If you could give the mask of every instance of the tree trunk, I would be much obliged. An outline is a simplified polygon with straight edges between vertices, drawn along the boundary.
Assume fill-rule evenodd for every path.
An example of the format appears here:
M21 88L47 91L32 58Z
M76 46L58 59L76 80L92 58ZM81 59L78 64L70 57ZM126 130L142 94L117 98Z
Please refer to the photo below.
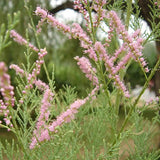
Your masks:
M155 84L155 90L156 96L160 96L160 67L159 67L155 74L154 82ZM156 46L158 54L157 57L157 61L160 57L160 41L156 41Z
M151 17L152 12L151 8L153 8L153 0L152 1L152 2L149 0L139 0L138 3L140 10L140 16L144 17L143 18L147 23L149 27L153 30L151 22L153 22L152 15ZM156 96L160 96L160 91L159 93L160 87L160 70L157 70L154 77L154 88ZM157 51L158 55L157 56L157 61L160 57L160 37L158 37L155 42L156 44ZM160 18L156 18L155 21L155 22L157 26L159 22L160 24Z

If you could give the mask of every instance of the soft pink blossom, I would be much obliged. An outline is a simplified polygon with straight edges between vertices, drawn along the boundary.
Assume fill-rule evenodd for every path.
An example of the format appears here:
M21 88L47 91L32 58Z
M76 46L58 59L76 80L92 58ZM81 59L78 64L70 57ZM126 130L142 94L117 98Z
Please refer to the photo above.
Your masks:
M97 79L96 72L97 72L95 68L93 68L89 60L90 59L85 58L87 57L83 57L79 58L77 55L75 58L77 60L77 64L78 64L83 73L85 73L86 77L91 81L94 83L92 84L98 86L99 84L98 77Z
M8 69L7 68L4 62L0 62L0 90L2 94L3 98L4 96L5 105L8 106L14 106L14 100L15 102L14 97L14 87L11 85L10 76L6 73Z
M3 100L0 99L0 114L1 112L4 116L4 120L7 126L11 128L13 126L11 122L11 118L10 113L8 107L14 106L15 99L14 98L14 88L11 84L10 76L7 74L7 70L8 70L4 62L0 62L0 91L3 97Z
M126 31L125 27L122 23L118 16L117 16L116 12L112 11L110 11L109 13L108 11L107 18L109 19L110 23L110 28L115 29L118 34L120 39L121 39L125 42L125 46L127 46L129 52L133 54L132 58L133 57L138 63L139 61L139 63L146 73L147 71L148 73L148 67L146 66L147 62L146 64L145 60L140 60L140 57L141 59L143 55L142 54L142 49L143 49L142 45L143 39L138 37L140 35L140 31L139 29L135 31L132 35L131 37L128 32L129 31Z
M40 142L45 140L49 140L50 138L47 127L46 128L47 124L47 123L49 119L51 104L52 99L53 101L53 94L50 89L47 89L44 94L43 97L42 101L41 102L40 115L36 124L36 125L32 139L32 141L30 145L30 149L34 148L35 144L36 146L37 140Z
M15 41L21 45L23 45L27 46L27 45L33 50L37 52L39 51L39 49L30 43L26 42L28 41L26 40L14 30L11 30L10 33L10 37L12 37L14 41Z
M69 32L70 31L70 27L61 23L57 20L50 14L48 14L48 12L46 10L42 9L39 7L37 7L35 13L41 17L41 21L39 23L38 28L39 30L41 26L44 21L44 20L48 20L47 21L52 27L56 27L60 30L61 30L65 33Z

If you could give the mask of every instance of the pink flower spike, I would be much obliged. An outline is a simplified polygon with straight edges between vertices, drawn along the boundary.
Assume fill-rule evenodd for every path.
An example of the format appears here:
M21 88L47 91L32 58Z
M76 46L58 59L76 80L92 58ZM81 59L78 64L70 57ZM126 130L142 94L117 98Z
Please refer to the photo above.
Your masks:
M25 74L24 70L22 69L18 66L14 64L12 64L11 66L10 64L10 69L14 69L16 72L16 74L20 74L23 78L24 76L28 77L28 81L30 81L32 77L32 75L31 74L27 75L29 74ZM45 83L40 80L34 80L33 82L37 87L39 90L43 91L50 88L49 87L46 83ZM30 87L26 86L26 90L27 89ZM40 64L42 64L41 61L40 59ZM26 91L22 91L25 92L26 94ZM44 62L43 59L42 61Z
M34 46L30 43L28 44L27 40L26 40L14 30L11 30L10 33L10 37L12 37L14 41L15 41L21 45L23 45L27 46L27 43L29 47L36 52L37 52L40 50Z
M85 58L87 57L83 57L79 58L77 55L75 58L77 61L77 63L82 71L82 72L86 74L86 76L89 80L93 82L93 85L98 86L99 84L98 78L96 76L96 72L97 72L95 68L93 68L89 60L90 59Z
M57 27L57 29L61 30L65 33L70 32L70 27L61 23L57 20L50 14L48 14L48 12L46 10L42 9L39 7L37 7L35 12L36 14L37 15L38 15L42 18L39 23L38 25L38 29L40 29L41 26L44 21L45 18L49 24L53 27Z
M133 54L133 58L140 64L141 68L145 68L144 67L146 64L146 62L142 60L139 59L143 56L142 51L143 47L142 46L143 39L141 38L139 38L140 32L139 28L137 31L136 30L132 36L129 35L128 31L125 30L125 26L124 26L119 18L116 13L117 12L111 11L109 13L108 11L107 18L108 18L110 22L110 26L113 30L114 28L118 34L120 39L122 39L125 44L125 48L131 53ZM143 70L146 72L149 70L145 69Z
M43 98L41 102L42 104L40 110L40 115L37 122L36 126L36 130L35 128L31 144L30 145L30 149L33 149L35 146L37 142L37 140L35 141L36 137L39 141L40 142L45 140L49 140L50 138L48 131L48 129L46 129L47 124L49 117L50 111L49 111L51 107L51 103L50 103L52 100L54 95L53 94L50 89L47 89L44 94Z
M42 18L46 18L48 14L46 10L45 12L45 10L40 8L41 7L37 7L35 13L36 15L40 15Z
M0 62L0 86L1 90L0 88L1 93L4 98L5 105L8 106L14 106L14 88L15 87L11 86L10 76L6 73L7 71L7 67L6 67L4 62Z

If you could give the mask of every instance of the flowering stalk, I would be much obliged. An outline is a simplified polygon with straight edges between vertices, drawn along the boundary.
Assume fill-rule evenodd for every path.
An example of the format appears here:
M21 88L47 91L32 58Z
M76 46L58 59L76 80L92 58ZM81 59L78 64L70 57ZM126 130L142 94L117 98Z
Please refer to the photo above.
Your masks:
M7 72L7 68L4 63L5 62L0 62L0 88L1 88L0 90L2 94L3 98L4 96L5 105L8 106L14 106L14 88L15 87L11 86L10 77L6 72Z
M14 41L16 41L18 44L28 46L33 50L36 52L40 51L39 50L39 49L30 43L28 43L26 39L25 39L14 30L11 30L10 33L10 37L12 37Z
M150 81L153 77L155 74L155 73L160 65L160 58L159 58L156 64L150 74L143 87L139 95L134 102L127 115L118 134L117 135L116 139L112 144L113 147L116 143L117 139L119 139L122 133L123 132L126 125L129 120L129 117L130 119L132 113L136 107L136 106L144 92L148 86Z
M34 135L35 135L39 136L37 137L39 141L43 141L43 135L39 135L39 132L45 129L45 124L47 121L49 117L50 112L49 111L50 105L51 107L50 101L52 100L53 96L53 94L49 88L49 86L44 83L40 80L37 80L37 75L40 74L41 65L44 63L44 57L47 53L46 49L41 49L39 50L34 47L30 45L29 45L33 50L38 51L38 60L36 61L34 69L33 69L31 74L29 73L23 72L25 71L18 66L14 64L11 65L10 68L15 70L16 72L16 74L18 74L23 77L27 77L27 84L22 92L25 95L18 101L22 104L29 90L33 88L33 84L34 84L38 87L37 88L43 91L45 90L44 96L42 102L40 114L41 112L41 114L38 120L36 128L34 131ZM15 37L14 40L23 45L26 45L26 40L21 37L20 35L15 32L12 31L10 35ZM46 132L44 136L47 137L47 133ZM33 140L34 141L37 139ZM14 36L13 34L14 32Z
M104 11L103 7L106 3L106 1L104 0L95 0L93 4L93 8L96 12L95 19L93 26L97 29L99 26L101 22L101 20L102 22L105 16L105 9Z
M127 49L128 47L130 53L132 53L132 57L138 62L139 62L139 63L141 67L144 72L145 76L146 76L145 72L149 72L149 70L147 66L146 66L147 64L142 56L141 50L143 49L142 45L143 39L141 38L137 38L135 42L134 41L133 37L129 36L128 32L125 30L125 26L123 25L122 24L119 18L115 12L114 11L110 11L109 13L108 11L107 18L109 19L110 23L110 27L116 30L116 32L119 34L119 38L123 40L127 46Z
M43 84L39 81L37 81L37 75L40 74L41 65L44 63L44 59L43 59L44 57L47 53L46 49L40 49L40 52L38 54L38 59L35 64L35 68L33 70L31 74L26 75L26 73L16 65L14 65L14 64L10 66L10 68L14 68L16 71L16 73L18 73L22 76L26 76L27 78L27 85L26 85L24 90L21 92L25 95L27 94L28 90L32 89L33 88L33 84L35 84L41 88L41 89L43 88L42 85L45 86L46 86L43 82ZM23 99L19 100L22 102L20 103L23 103Z
M68 123L69 122L73 119L74 119L74 114L78 112L78 110L80 107L81 106L87 101L84 100L77 100L72 104L71 104L69 109L61 114L57 117L56 121L54 121L49 125L44 127L44 129L39 130L35 130L34 133L30 146L30 149L36 148L35 147L38 143L43 141L45 140L49 140L50 138L49 133L48 131L56 133L57 131L56 127L60 126L64 123ZM44 120L43 123L45 123Z
M56 27L55 26L60 30L61 30L65 33L66 33L70 32L70 28L67 26L61 23L52 16L53 15L48 14L48 12L47 11L42 9L39 7L37 7L35 13L37 15L41 16L42 19L41 20L41 24L40 22L41 25L36 26L39 28L37 29L41 29L38 27L41 27L42 23L43 22L45 22L43 20L47 20L47 21L52 27Z
M129 93L124 84L120 79L120 76L115 72L117 72L116 68L115 68L113 63L110 57L108 56L104 47L101 43L102 42L98 42L98 41L96 42L94 47L95 47L96 52L98 52L100 56L103 60L105 64L106 70L107 71L109 72L109 78L113 79L116 87L119 88L126 97L130 97ZM122 68L117 68L120 69Z
M10 108L8 107L14 106L15 99L14 98L14 88L11 84L10 80L10 76L6 73L7 71L7 67L6 67L4 62L0 62L0 91L2 95L4 100L0 100L0 113L3 113L4 117L4 120L7 126L12 127L13 127L13 123L12 125L11 120L12 117L10 115ZM2 123L1 121L0 123Z
M87 78L92 82L93 82L93 85L98 86L99 86L99 82L97 77L96 76L96 72L97 72L95 68L93 68L89 60L90 59L88 59L84 57L79 58L77 55L75 58L75 60L79 61L77 63L82 71L84 73L85 73Z
M47 123L49 119L51 104L51 102L53 98L53 94L50 89L48 89L45 91L41 104L42 102L40 110L40 115L37 122L36 127L33 133L33 136L32 141L30 145L30 149L33 149L37 143L45 140L49 140L50 138L48 131L47 127L48 129Z
M16 74L18 74L23 77L27 77L27 84L22 92L25 95L18 101L22 104L29 90L33 88L33 84L34 84L38 87L37 88L43 91L45 90L44 96L42 100L42 103L40 113L41 113L36 126L36 130L35 128L33 135L34 133L33 142L37 141L43 141L44 139L48 139L49 141L49 136L46 131L47 131L45 125L47 123L50 113L49 108L50 110L51 104L52 103L50 103L53 98L53 94L49 88L49 86L44 83L40 80L37 80L37 75L40 74L41 65L44 64L44 57L47 53L46 49L39 49L41 50L36 49L30 45L29 45L33 50L38 51L38 59L35 63L35 66L31 74L29 73L23 72L25 71L18 66L14 64L11 65L10 68L15 70L16 72ZM13 33L16 35L14 35L16 38L13 39L24 46L26 44L26 40L22 38L19 34L15 34L16 32L11 32L11 36L14 36L12 35ZM30 147L31 149L32 147L32 143ZM43 134L40 134L41 133Z
M29 88L33 88L33 85L32 85L36 79L37 75L41 74L40 73L41 66L44 62L43 58L47 53L46 49L40 49L40 52L38 54L38 59L35 64L35 68L33 69L32 73L27 76L28 84L25 88L28 89Z
M92 38L93 43L95 42L95 38L96 32L99 26L101 21L102 21L105 16L105 10L103 10L103 7L106 2L105 0L95 0L91 2L87 0L75 0L74 3L74 8L79 10L79 12L83 15L85 20L86 20L86 24L87 30L90 34L90 35ZM92 12L93 11L96 13L92 14Z
M89 95L84 99L79 99L74 102L69 106L67 110L62 113L52 122L49 120L50 111L52 104L53 97L54 95L48 85L39 80L37 80L37 76L40 72L41 65L45 63L43 58L47 53L45 49L38 50L19 35L18 35L12 30L11 34L15 41L23 45L27 45L35 51L39 51L38 55L38 59L35 64L35 68L33 69L32 73L25 73L22 69L15 65L12 65L9 67L15 69L16 73L21 75L27 77L27 85L22 92L26 95L28 90L30 90L35 84L40 91L44 91L43 97L41 101L40 112L33 134L30 145L30 149L34 149L39 144L44 141L47 141L51 139L51 134L58 132L58 127L60 127L66 123L68 123L75 119L75 115L78 111L78 109L88 101L94 99L99 89L102 85L100 85L103 79L104 84L103 88L108 87L108 84L106 84L106 74L112 80L115 87L123 93L126 98L130 97L129 92L123 82L123 76L120 75L120 72L124 69L132 58L140 63L141 68L145 67L146 73L148 70L146 63L141 53L142 47L142 39L138 38L140 33L138 29L134 34L130 36L121 22L114 11L108 12L107 18L109 19L110 23L110 29L107 40L105 44L95 40L96 39L95 34L96 30L99 25L101 20L105 17L104 10L103 12L102 7L106 2L103 0L94 0L93 3L92 8L88 8L89 12L85 12L84 6L89 7L89 0L76 0L77 5L81 11L86 17L86 20L89 25L90 22L89 31L91 35L90 38L78 24L73 24L72 27L67 26L60 23L51 15L46 11L37 6L36 14L41 16L41 19L37 26L39 33L43 23L46 21L52 26L57 28L65 33L69 33L73 38L77 38L81 41L81 46L85 49L83 53L87 53L89 58L93 60L97 66L97 68L93 68L91 64L89 59L85 57L81 57L76 56L75 58L78 62L77 63L82 71L95 87ZM121 135L132 112L135 108L141 96L148 85L149 81L153 76L160 62L158 62L153 71L150 75L145 84L143 89L131 108L130 109L129 113L116 137L116 139L113 145L119 140ZM113 35L115 29L119 36L123 40L123 44L120 48L116 50L113 56L108 54L106 48L110 45L111 39ZM6 104L0 99L1 112L8 112ZM119 107L121 95L118 90L118 96L117 101L115 105ZM92 19L91 12L94 9L97 13L97 17L93 18ZM10 123L9 119L4 119L7 125L11 124ZM108 96L109 106L112 106L110 97ZM102 64L104 64L105 72L103 72L102 68ZM83 2L83 5L80 5L80 2ZM4 94L2 89L2 94L5 98ZM101 68L101 73L98 72ZM108 93L110 91L107 89ZM118 116L118 111L116 115ZM119 56L122 55L122 58ZM23 103L23 99L21 102ZM7 101L6 99L3 100Z
M46 100L45 101L44 105L42 102L41 112L39 112L41 113L37 123L36 130L34 131L32 140L30 145L30 149L33 149L38 143L43 141L45 140L49 140L50 138L49 133L48 131L56 133L57 131L56 127L60 126L64 123L68 123L69 122L73 119L74 119L74 114L77 113L79 108L84 104L85 104L86 100L77 100L73 103L71 104L69 109L58 116L57 119L47 126L46 122L48 119L49 113L48 108L50 105L48 101L45 97L47 96L45 94L42 101ZM42 113L42 112L46 112L45 118L42 122L42 120L44 117L44 113ZM49 100L49 97L48 98Z
M36 130L34 131L32 141L31 139L30 149L34 149L36 145L40 142L47 140L47 141L51 139L49 132L52 133L52 132L54 133L58 132L57 128L58 126L62 126L63 124L68 123L75 118L75 114L77 113L79 108L87 102L90 98L94 99L96 97L94 97L96 93L99 89L99 87L95 87L88 96L84 99L79 99L72 103L68 109L64 112L57 116L56 120L49 124L48 123L48 117L50 113L49 110L49 108L51 105L49 101L53 100L52 99L53 94L48 90L47 89L42 100L42 104L40 112L40 117L39 115L38 121L36 126Z
M93 25L93 20L91 14L93 7L94 6L90 6L90 4L88 0L75 0L74 3L74 8L79 10L79 12L83 15L85 20L86 20L86 24L87 30L90 34L92 37L92 41L94 38L95 37L91 35L95 35L95 33Z
M125 27L121 22L116 13L113 11L108 12L107 16L105 17L109 20L110 28L110 29L107 42L103 45L99 42L95 42L95 40L91 40L89 36L88 36L79 25L80 24L74 23L71 28L58 22L52 15L48 14L46 10L44 10L39 7L38 6L35 12L36 14L41 16L41 26L44 19L50 24L54 27L55 27L66 33L66 32L70 34L73 38L77 38L81 41L81 46L85 49L83 53L88 53L88 56L97 63L102 63L99 61L103 60L105 64L106 70L109 74L109 78L113 79L116 86L123 92L126 97L130 97L129 93L122 80L119 74L120 70L124 69L129 62L132 58L139 63L141 67L144 71L145 76L147 77L145 73L149 71L148 67L146 66L147 64L143 57L141 52L142 48L142 44L143 40L140 38L136 38L140 35L140 30L136 30L134 34L130 36L125 28ZM100 0L96 1L93 2L91 7L88 8L89 5L89 1L85 0L76 0L75 2L75 6L84 16L86 20L87 24L91 24L91 27L98 27L98 24L97 26L92 24L93 23L92 18L90 11L91 10L93 9L97 11L96 15L100 17L101 14L102 18L101 21L105 16L104 11L102 8L105 2ZM122 45L114 54L111 58L109 55L108 55L104 46L109 46L109 44L113 35L113 30L116 30L117 34L118 34L120 39L122 39L124 43ZM120 62L119 63L115 65L114 62L118 63L117 62L119 55L124 52L126 53ZM88 13L86 10L88 9ZM99 46L99 51L98 49Z
M50 14L45 10L40 8L41 7L37 7L35 13L41 17L41 21L40 19L41 25L38 25L38 30L39 30L42 24L42 22L45 22L45 20L53 27L55 27L65 33L69 33L69 35L75 39L79 39L81 43L81 46L85 49L86 49L85 53L88 53L90 58L95 59L93 60L97 61L97 56L95 52L93 51L91 47L92 43L92 42L89 36L86 34L78 23L73 23L71 28L68 26L61 23L57 20Z
M35 12L36 14L41 16L42 19L47 19L47 23L49 19L50 21L48 22L55 25L54 26L63 31L68 31L68 33L70 33L73 38L78 38L81 42L81 46L86 49L84 52L89 54L89 57L93 59L96 63L98 60L98 59L97 55L95 51L97 51L99 53L96 49L96 42L95 44L95 48L92 47L92 41L90 39L82 29L79 24L74 23L72 29L68 29L68 27L63 25L59 23L56 22L58 21L53 18L50 18L54 16L49 15L47 15L47 11L44 10L38 7L37 8ZM115 80L115 81L118 85L119 88L122 88L120 89L126 93L124 94L128 97L129 96L128 92L123 84L118 77L119 76L113 76ZM103 51L104 49L105 51L105 49L101 47ZM106 52L105 55L106 56L107 56ZM51 20L52 22L52 23L50 22ZM111 66L110 66L111 68L113 67ZM91 75L90 78L91 80ZM49 18L47 17L49 16ZM108 63L110 63L109 61ZM62 26L64 27L61 27ZM94 83L95 85L95 82Z
M14 64L11 64L10 67L10 69L14 69L16 72L16 74L18 74L22 77L26 76L27 78L27 76L32 77L32 75L30 74L25 73L27 72L23 72L25 71L18 66ZM36 79L33 81L33 85L34 83L35 85L39 90L43 91L50 88L49 87L46 83L45 83L38 79Z

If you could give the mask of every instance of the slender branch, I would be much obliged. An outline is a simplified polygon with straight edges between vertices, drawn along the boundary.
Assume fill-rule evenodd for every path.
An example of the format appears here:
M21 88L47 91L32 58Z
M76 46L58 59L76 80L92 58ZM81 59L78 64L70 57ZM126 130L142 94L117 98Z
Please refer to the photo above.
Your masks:
M148 37L145 42L146 43L147 41L157 28L159 29L160 19L158 17L154 19L154 20L156 27L153 27L152 23L153 21L153 16L152 16L154 5L153 7L154 3L153 0L138 0L136 4L132 3L132 0L123 0L123 4L121 7L122 10L127 12L126 25L127 29L129 25L129 21L131 14L137 14L137 9L136 5L138 5L139 9L138 10L139 14L137 15L144 20L152 30L153 32ZM56 14L58 12L62 10L64 10L68 8L72 9L76 11L79 11L76 9L74 9L74 5L73 1L71 1L67 0L66 2L50 10L50 13ZM159 90L160 88L160 84L159 77L160 71L157 71L157 72L154 78L155 82L155 91L157 96L160 96ZM160 36L156 38L155 43L156 41L156 46L158 54L159 56L160 54ZM110 5L113 5L117 0L109 0L105 3L107 4L103 7L106 7L106 10L108 10ZM90 2L90 7L92 4L92 2ZM97 11L93 10L91 11L95 12Z
M136 99L133 105L130 109L126 118L122 125L122 126L117 136L117 139L113 142L112 146L114 146L116 144L116 140L120 138L120 136L124 129L133 111L136 107L136 106L144 92L148 86L149 83L152 78L155 74L155 73L157 70L160 64L160 57L156 64L149 76L143 87L143 88L140 93L138 97Z
M126 26L127 31L128 30L130 19L132 12L132 0L127 0L127 15L125 24Z

